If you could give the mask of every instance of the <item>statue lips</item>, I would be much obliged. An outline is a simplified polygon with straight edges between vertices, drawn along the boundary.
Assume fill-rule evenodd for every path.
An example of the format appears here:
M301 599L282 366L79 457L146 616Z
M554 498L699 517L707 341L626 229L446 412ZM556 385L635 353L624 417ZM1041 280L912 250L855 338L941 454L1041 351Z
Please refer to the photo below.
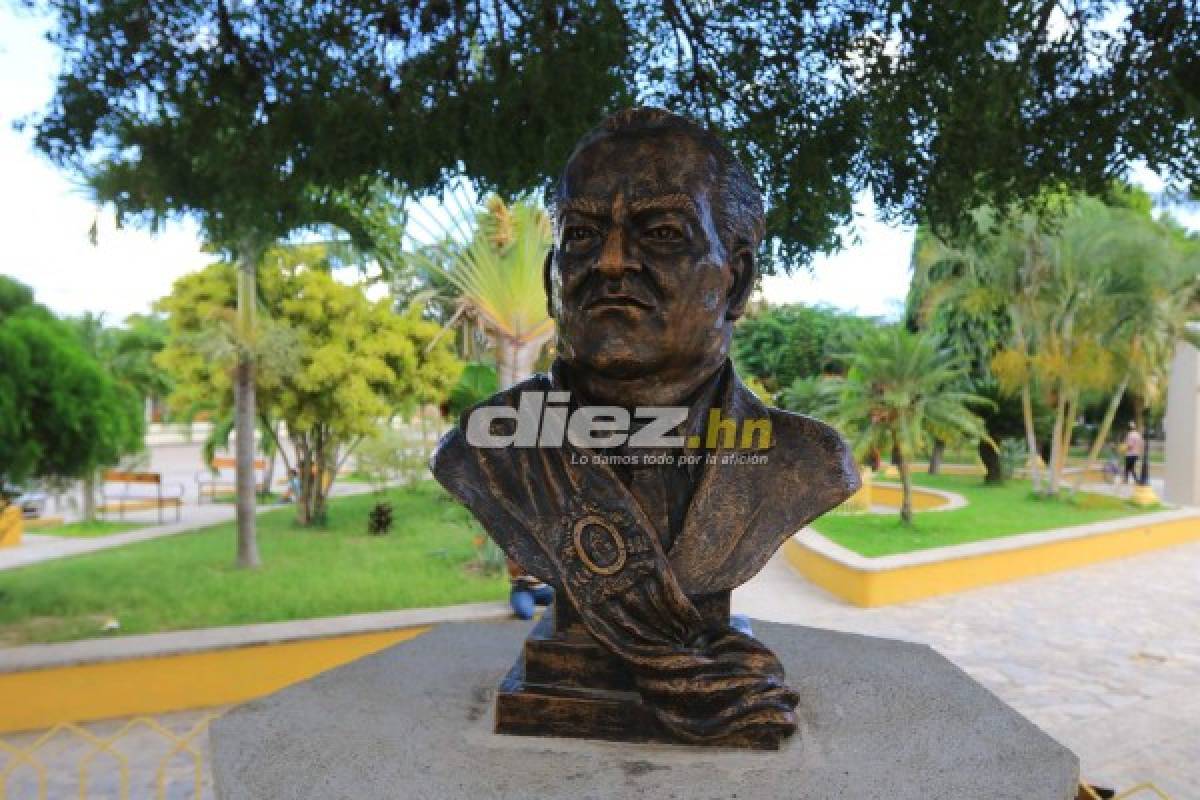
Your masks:
M625 290L603 290L591 292L591 296L584 304L584 310L597 314L609 311L617 311L629 313L636 313L642 311L652 311L656 308L654 303L636 293Z
M652 306L634 298L622 296L610 296L596 299L585 306L585 310L597 314L610 311L627 312L647 311L652 310Z

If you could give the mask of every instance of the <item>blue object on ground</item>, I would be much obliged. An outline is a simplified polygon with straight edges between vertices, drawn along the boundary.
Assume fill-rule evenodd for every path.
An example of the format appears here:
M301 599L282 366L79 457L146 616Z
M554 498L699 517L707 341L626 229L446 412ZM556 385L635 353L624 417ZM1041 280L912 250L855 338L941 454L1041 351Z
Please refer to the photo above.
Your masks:
M510 602L516 617L525 620L531 619L536 605L548 606L554 599L554 591L552 587L545 585L540 587L531 589L527 588L513 588L510 597Z

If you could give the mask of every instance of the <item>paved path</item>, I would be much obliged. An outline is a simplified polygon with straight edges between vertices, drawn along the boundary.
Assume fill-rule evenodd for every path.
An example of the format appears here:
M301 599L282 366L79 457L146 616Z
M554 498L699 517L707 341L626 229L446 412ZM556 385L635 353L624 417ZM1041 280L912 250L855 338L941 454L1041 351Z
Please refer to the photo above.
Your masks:
M806 582L778 555L758 576L734 594L734 610L760 618L923 642L932 646L1080 755L1085 777L1100 785L1128 788L1142 781L1152 781L1176 800L1200 797L1200 594L1200 542L1079 569L896 606L868 610L850 606Z
M144 526L126 532L92 537L67 537L33 532L25 533L19 546L0 550L0 571L16 568L51 560L109 549L147 540L184 533L212 525L233 520L236 512L233 503L208 503L199 505L190 502L181 507L181 521L162 524L148 524L157 520L157 512L153 510L126 512L125 519ZM364 483L342 483L334 484L332 496L342 496L367 492L372 488ZM261 505L256 509L259 513L291 507L278 503Z

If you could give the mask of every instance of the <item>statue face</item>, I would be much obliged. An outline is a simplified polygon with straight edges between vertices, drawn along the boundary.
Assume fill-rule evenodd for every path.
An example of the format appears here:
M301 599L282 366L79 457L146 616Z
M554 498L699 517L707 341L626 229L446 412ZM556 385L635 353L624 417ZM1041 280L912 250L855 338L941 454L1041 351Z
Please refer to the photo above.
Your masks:
M713 205L717 171L715 159L685 133L642 132L606 136L576 155L567 167L555 230L556 246L549 272L551 303L558 325L561 355L570 365L612 378L623 379L717 369L726 356L734 316L730 312L737 272L719 237Z

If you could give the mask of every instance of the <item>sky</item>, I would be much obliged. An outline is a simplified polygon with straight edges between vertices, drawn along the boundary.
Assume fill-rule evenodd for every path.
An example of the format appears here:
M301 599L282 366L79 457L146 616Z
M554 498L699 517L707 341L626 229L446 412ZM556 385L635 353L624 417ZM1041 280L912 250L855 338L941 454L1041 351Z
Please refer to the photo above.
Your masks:
M213 256L203 253L195 224L186 221L172 222L156 233L134 228L117 229L111 211L98 210L72 178L33 150L29 132L15 132L13 122L42 109L52 96L58 61L53 47L43 38L47 23L10 4L0 4L0 177L0 229L6 257L0 272L33 287L36 299L60 314L99 312L115 323L134 313L146 313L156 299L168 293L175 278L208 264ZM827 305L866 315L894 318L900 315L908 285L908 265L914 229L880 222L867 195L855 207L854 243L834 255L816 257L810 271L764 278L762 292L769 303L801 302ZM1139 181L1155 192L1162 184L1150 173L1142 173ZM1200 211L1193 211L1186 221L1200 230ZM88 233L94 222L98 228L97 245L90 242Z

